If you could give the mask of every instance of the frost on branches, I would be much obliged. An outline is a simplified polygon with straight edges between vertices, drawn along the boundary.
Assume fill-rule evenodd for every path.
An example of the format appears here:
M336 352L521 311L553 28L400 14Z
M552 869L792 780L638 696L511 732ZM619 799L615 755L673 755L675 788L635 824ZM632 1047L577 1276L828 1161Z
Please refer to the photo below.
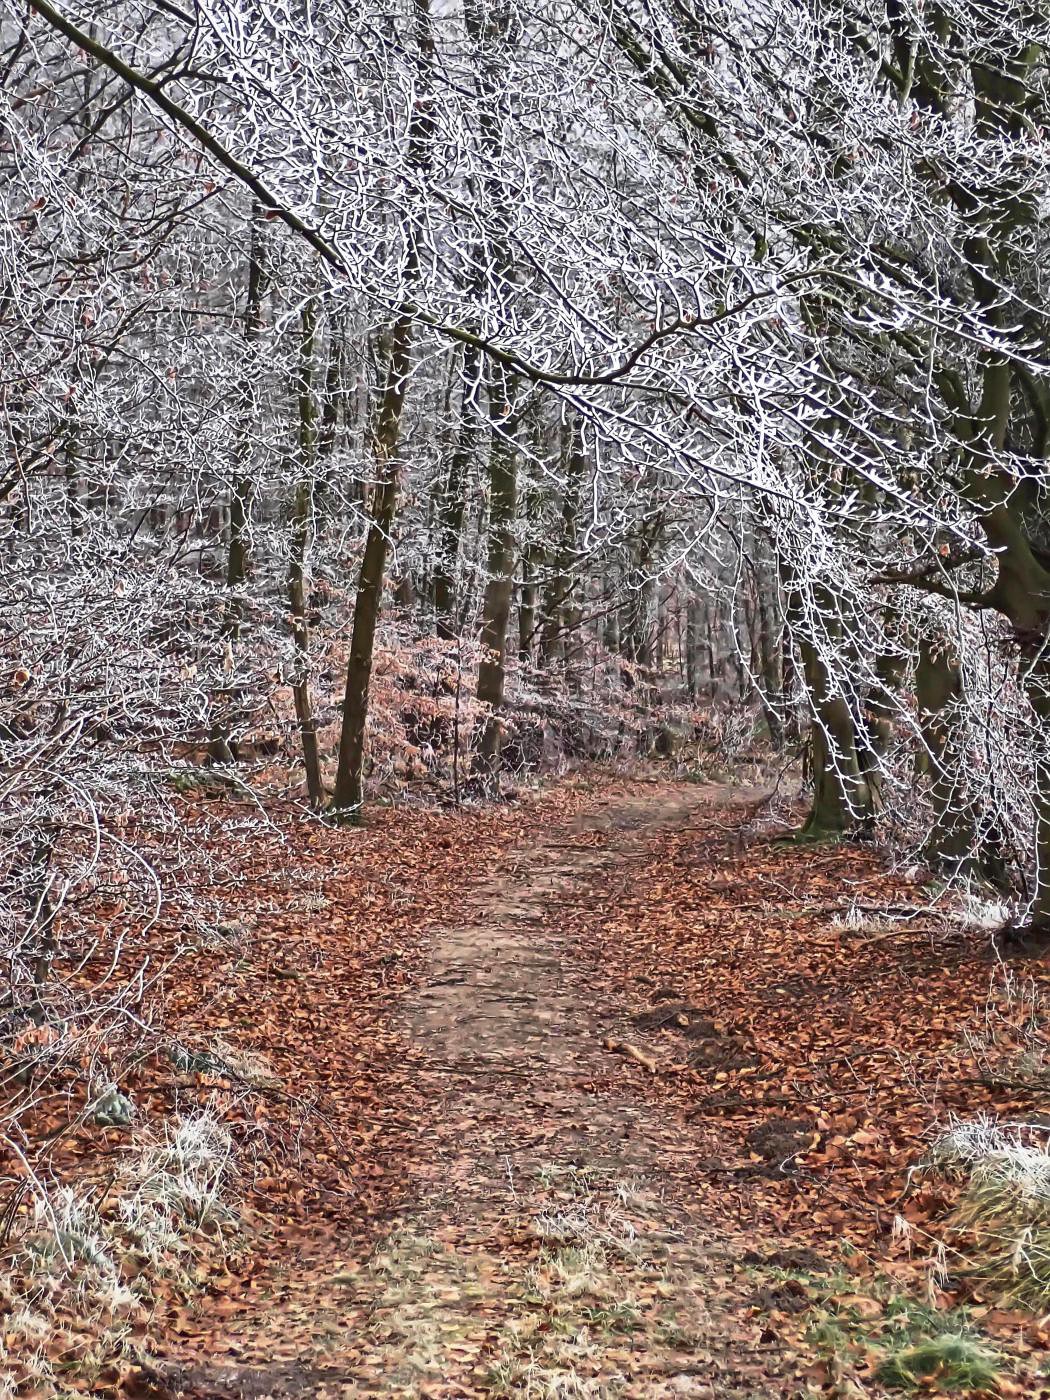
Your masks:
M964 882L992 882L1038 933L1050 926L1050 528L1047 523L1047 20L1037 5L968 2L684 7L619 0L395 0L362 5L34 0L1 21L0 590L1 918L10 979L1 1025L15 1090L10 1128L60 1060L98 1078L90 1046L147 1034L138 1009L150 977L149 931L188 856L176 836L172 774L211 765L235 784L292 760L297 800L356 821L368 796L419 781L443 801L498 793L505 772L637 748L676 753L700 741L805 746L811 833L880 835Z

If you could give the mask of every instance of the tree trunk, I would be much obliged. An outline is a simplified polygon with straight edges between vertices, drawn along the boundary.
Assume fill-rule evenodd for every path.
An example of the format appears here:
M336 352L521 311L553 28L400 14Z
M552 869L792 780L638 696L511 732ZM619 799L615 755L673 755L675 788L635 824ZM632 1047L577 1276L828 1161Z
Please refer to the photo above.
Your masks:
M523 548L521 564L521 588L518 615L518 651L519 659L523 666L530 666L532 662L533 644L537 613L538 587L536 580L536 559L540 548L532 542Z
M756 577L758 596L759 648L762 672L761 698L772 747L778 751L783 748L785 739L783 715L783 685L777 599L776 575L758 573Z
M578 425L572 423L567 427L563 455L565 483L562 499L561 524L552 570L544 591L543 612L539 649L540 665L544 666L564 656L563 633L569 624L570 600L573 587L573 564L576 552L580 493L586 466L582 436Z
M1050 952L1050 753L1047 748L1050 731L1050 571L1037 559L1011 504L995 507L981 520L990 544L998 550L998 577L991 596L992 604L1010 621L1019 647L1021 680L1033 714L1037 739L1033 767L1034 886L1029 916L1039 952Z
M604 621L603 636L604 645L608 652L614 656L618 655L621 651L622 642L620 624L619 606L611 606Z
M903 652L892 649L887 644L876 658L875 666L876 678L865 699L861 721L857 727L858 747L862 770L870 793L873 812L882 809L883 763L893 738L896 717L899 707L898 697L907 669L907 660Z
M725 658L716 646L716 620L719 609L706 605L704 610L705 626L705 646L707 662L708 682L707 688L709 699L715 699L720 691L725 675Z
M407 312L400 316L393 329L385 383L380 403L374 446L377 474L368 529L357 588L343 708L337 775L333 803L335 809L353 821L359 820L364 794L365 735L375 636L380 612L387 558L397 503L397 459L407 376L410 366L413 321Z
M815 642L803 633L797 640L810 715L810 774L813 790L812 807L803 828L803 834L812 836L841 835L858 829L871 820L871 797L859 757L854 716L846 696L836 691L831 673ZM791 611L797 612L799 602L796 598ZM825 610L825 617L831 617L830 610Z
M261 238L258 208L253 206L249 233L248 276L242 332L246 362L241 388L241 412L236 449L234 478L230 496L230 528L226 577L227 588L233 592L241 586L250 573L250 518L255 488L254 478L249 469L257 406L250 356L262 330L261 302L263 286ZM230 626L235 638L239 621L238 604L235 598L230 600Z
M334 485L334 460L338 439L340 411L345 399L345 346L344 331L338 320L330 317L324 389L321 396L321 407L316 449L317 467L314 494L315 517L319 522L328 514Z
M460 421L449 459L447 474L438 513L437 545L433 576L433 597L437 635L449 641L457 635L456 600L455 582L466 499L465 489L472 457L477 448L479 434L476 407L473 400L473 388L478 372L478 352L468 345L463 355Z
M376 470L369 524L358 581L346 678L333 808L351 821L359 822L363 803L366 727L375 638L382 601L387 556L397 507L398 454L408 374L410 370L414 319L411 303L402 305L393 326L372 444ZM408 163L411 168L424 174L431 160L430 144L435 124L432 109L432 72L435 59L428 0L413 0L416 51L418 58L418 90L408 124ZM419 273L419 231L413 222L407 229L406 285L412 286Z
M1050 657L1047 652L1047 641L1045 633L1037 653L1027 664L1025 676L1027 694L1038 723L1039 734L1042 742L1035 755L1035 777L1033 797L1034 818L1035 886L1030 917L1035 928L1050 948L1050 755L1047 745L1050 734Z
M489 466L490 483L487 576L482 613L481 642L484 649L478 672L477 699L491 707L482 730L476 770L492 790L498 786L508 627L512 600L515 557L514 527L517 501L517 450L510 421L517 382L501 366L493 365L489 381L489 418L493 426Z
M244 366L239 392L240 410L229 500L230 519L226 574L226 598L223 611L222 632L228 654L227 665L233 670L233 652L240 634L243 606L240 592L251 570L251 516L256 484L251 470L252 442L257 408L252 355L262 329L262 296L263 292L262 243L258 206L253 203L250 217L246 296L242 324ZM213 722L210 739L210 757L216 763L232 763L234 758L230 743L230 726L228 718L220 713ZM219 692L227 704L231 698L228 692Z
M690 595L686 604L685 634L683 643L687 692L694 702L698 697L700 686L699 668L701 644L701 611L699 601L695 596Z
M294 657L293 662L292 688L295 710L301 736L309 803L314 810L320 810L325 802L315 721L309 687L309 632L307 618L308 560L313 521L317 436L313 384L313 371L316 347L316 302L311 296L303 307L301 327L301 348L298 393L299 419L299 477L295 491L288 582Z
M653 657L653 597L655 580L642 574L640 569L635 571L635 577L627 610L624 628L626 653L628 658L644 668L651 668Z

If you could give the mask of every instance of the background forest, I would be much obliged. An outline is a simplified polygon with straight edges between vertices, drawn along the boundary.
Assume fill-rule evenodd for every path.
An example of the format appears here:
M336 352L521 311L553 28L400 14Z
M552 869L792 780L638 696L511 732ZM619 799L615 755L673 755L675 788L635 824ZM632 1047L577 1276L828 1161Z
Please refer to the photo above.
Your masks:
M371 819L410 847L422 812L459 812L490 874L506 854L494 804L593 761L662 760L673 777L761 774L805 841L865 841L856 861L937 878L937 898L977 913L979 943L1041 956L1050 944L1050 311L1046 289L1050 182L1050 19L1028 0L766 0L758 6L676 0L6 0L0 13L0 936L7 973L0 1006L5 1241L42 1229L68 1269L93 1260L75 1179L85 1129L127 1129L136 1115L128 1068L168 1057L179 1072L265 1084L267 1073L171 1037L212 949L241 935L235 903L302 858L301 913L319 912L307 848L355 869ZM197 1228L211 1223L232 1141L212 1101L182 1117L158 1089L156 1131L130 1175L136 1239L170 1233L172 1163ZM1040 1244L1040 1298L1050 1297L1050 1235Z

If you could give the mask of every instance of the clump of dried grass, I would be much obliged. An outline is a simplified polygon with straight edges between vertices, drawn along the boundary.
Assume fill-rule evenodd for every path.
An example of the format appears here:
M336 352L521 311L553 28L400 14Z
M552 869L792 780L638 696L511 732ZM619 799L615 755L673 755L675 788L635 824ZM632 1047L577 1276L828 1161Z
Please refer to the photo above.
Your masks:
M0 1308L7 1316L0 1342L0 1394L65 1393L56 1376L56 1367L71 1380L92 1382L127 1355L134 1322L154 1305L160 1280L182 1297L195 1290L194 1269L205 1248L223 1247L222 1235L235 1221L232 1185L235 1174L232 1141L224 1122L207 1106L168 1122L160 1136L142 1134L137 1147L128 1153L119 1177L101 1194L90 1189L35 1181L33 1198L0 1263Z
M1027 1124L1003 1125L986 1116L952 1124L934 1143L924 1168L962 1185L959 1197L947 1224L947 1238L957 1262L952 1272L981 1286L982 1291L1002 1304L1043 1312L1050 1306L1050 1143L1041 1129Z

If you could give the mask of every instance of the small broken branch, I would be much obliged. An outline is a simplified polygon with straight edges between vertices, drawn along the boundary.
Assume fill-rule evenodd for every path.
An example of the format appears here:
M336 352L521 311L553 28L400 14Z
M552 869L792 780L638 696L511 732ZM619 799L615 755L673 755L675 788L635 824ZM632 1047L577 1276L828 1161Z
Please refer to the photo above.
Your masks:
M650 1073L656 1073L658 1069L658 1062L637 1047L627 1042L609 1038L604 1041L604 1048L609 1051L623 1054L640 1065Z

